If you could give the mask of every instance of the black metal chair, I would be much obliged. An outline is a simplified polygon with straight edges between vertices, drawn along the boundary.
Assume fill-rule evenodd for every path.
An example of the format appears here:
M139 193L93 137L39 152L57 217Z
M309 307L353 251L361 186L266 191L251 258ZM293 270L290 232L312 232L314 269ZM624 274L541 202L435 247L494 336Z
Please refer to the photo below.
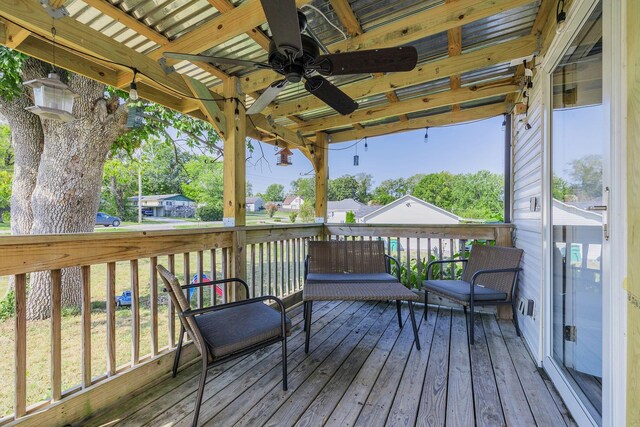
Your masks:
M282 360L283 390L287 391L287 336L291 328L291 323L285 313L285 306L281 300L273 296L263 296L225 304L192 310L183 290L225 283L241 283L249 296L249 288L243 280L235 278L216 280L181 286L175 276L160 264L157 268L173 303L178 310L181 322L180 336L175 355L172 374L176 377L185 332L189 333L202 356L202 368L192 425L197 425L208 369L226 361L249 353L277 342L282 342ZM279 307L279 311L267 305L263 301L274 301Z
M428 294L433 293L463 305L466 314L468 306L470 310L469 333L470 344L474 345L474 307L480 305L496 305L511 304L517 335L520 336L520 332L516 308L515 290L519 273L523 269L519 267L523 252L521 249L515 248L478 245L473 245L468 259L439 260L430 262L427 267L426 276L427 280L422 283L425 291L425 302L428 303ZM464 262L465 266L460 280L451 279L441 280L431 279L431 271L434 266L440 264L452 264ZM451 267L451 275L455 275L455 269ZM427 311L425 304L425 317Z

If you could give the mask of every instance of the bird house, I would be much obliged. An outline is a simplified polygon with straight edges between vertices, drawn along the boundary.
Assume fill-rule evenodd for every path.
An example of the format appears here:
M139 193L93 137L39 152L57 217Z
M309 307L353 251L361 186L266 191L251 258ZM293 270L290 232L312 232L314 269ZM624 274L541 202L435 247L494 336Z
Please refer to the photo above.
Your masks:
M61 81L58 73L50 73L47 78L41 78L28 81L23 84L33 89L34 97L34 106L25 108L44 119L55 120L66 122L75 120L72 111L75 98L79 96Z
M277 159L277 163L275 163L279 166L287 166L292 165L291 158L293 154L289 149L285 147L276 153Z

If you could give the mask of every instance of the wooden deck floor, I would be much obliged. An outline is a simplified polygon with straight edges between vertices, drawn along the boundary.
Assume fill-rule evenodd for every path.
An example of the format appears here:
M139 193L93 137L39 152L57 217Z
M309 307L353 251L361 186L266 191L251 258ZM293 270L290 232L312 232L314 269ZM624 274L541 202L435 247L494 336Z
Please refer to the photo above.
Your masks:
M399 330L394 303L329 302L314 304L311 346L308 356L304 354L301 311L299 307L290 313L294 326L289 342L289 391L282 392L279 344L210 370L200 417L200 425L213 426L247 425L302 426L383 426L443 425L452 426L489 425L494 426L550 426L575 425L552 385L540 375L510 321L499 321L492 315L476 315L476 345L469 347L467 337L467 324L463 312L446 308L429 307L427 319L422 321L422 308L418 306L422 351L416 351L410 326ZM117 425L136 426L190 426L200 367L198 363L185 369L174 379L167 380L134 396L128 396L123 403L84 422L83 426ZM405 305L402 310L406 320L408 311Z

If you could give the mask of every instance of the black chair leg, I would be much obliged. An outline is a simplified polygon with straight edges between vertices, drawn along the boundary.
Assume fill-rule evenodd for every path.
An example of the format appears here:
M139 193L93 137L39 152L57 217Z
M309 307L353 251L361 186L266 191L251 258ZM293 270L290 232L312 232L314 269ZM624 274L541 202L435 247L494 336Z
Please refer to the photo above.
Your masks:
M423 319L426 320L427 316L428 298L428 291L425 287L425 294L424 298L425 298L424 306Z
M415 342L417 350L421 350L420 343L418 333L417 325L416 323L414 310L413 303L414 302L410 301L408 303L411 321L413 329L414 337Z
M175 378L177 374L177 372L179 365L179 361L181 353L183 341L184 333L185 335L185 330L183 326L181 324L179 340L177 344L176 351L174 356L174 360L172 372L172 377Z
M287 380L287 339L286 334L283 338L282 343L282 358L283 380L283 391L287 391L288 387Z
M306 322L305 339L305 353L308 353L309 351L310 331L311 327L312 311L312 301L309 301L305 304L307 304Z
M474 315L474 307L473 302L471 302L470 307L470 313L469 330L470 335L469 340L471 345L474 345L474 320L475 322Z
M518 338L519 337L521 336L519 325L519 322L517 312L515 301L513 301L512 304L512 310L514 322Z
M198 422L199 414L205 387L208 367L207 362L207 356L205 353L202 357L203 363L201 376L199 384L199 387L196 400L196 405L194 410L194 414L192 424L193 427L196 427Z
M399 327L402 328L401 311L401 302L400 300L396 300L396 304L398 321Z

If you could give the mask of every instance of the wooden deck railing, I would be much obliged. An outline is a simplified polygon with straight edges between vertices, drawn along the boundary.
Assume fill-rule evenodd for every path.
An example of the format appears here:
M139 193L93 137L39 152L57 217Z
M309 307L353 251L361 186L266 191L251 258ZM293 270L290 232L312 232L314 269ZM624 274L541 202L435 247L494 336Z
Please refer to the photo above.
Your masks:
M307 240L319 238L385 238L389 248L410 270L412 259L420 260L437 248L441 257L446 248L460 248L469 240L490 240L503 245L511 245L511 227L501 225L406 226L347 225L299 225L65 235L0 237L0 276L12 277L15 289L14 339L13 348L4 354L14 353L13 381L3 385L14 388L13 408L5 408L0 425L19 419L29 424L62 424L86 416L87 407L94 412L170 371L170 360L167 355L176 345L177 320L174 308L159 287L156 267L160 262L185 282L197 277L222 278L238 273L245 276L252 296L273 294L295 303L303 284L303 269ZM40 329L49 325L50 347L29 342L26 308L30 274L44 271L51 279L51 316L49 321L36 321ZM64 270L73 267L80 267L81 311L78 316L65 316L61 304ZM44 352L50 366L50 379L35 384L28 375L30 362L36 355L27 352L35 347ZM208 288L189 296L198 307L233 299L235 290ZM132 302L130 312L117 308L116 297L122 290L130 290ZM78 351L62 353L68 335L79 336ZM66 367L78 365L78 377L70 379ZM79 331L67 329L73 327L69 317L80 320ZM63 353L73 358L72 362L63 358ZM417 260L419 269L424 266ZM129 372L138 369L138 374Z

